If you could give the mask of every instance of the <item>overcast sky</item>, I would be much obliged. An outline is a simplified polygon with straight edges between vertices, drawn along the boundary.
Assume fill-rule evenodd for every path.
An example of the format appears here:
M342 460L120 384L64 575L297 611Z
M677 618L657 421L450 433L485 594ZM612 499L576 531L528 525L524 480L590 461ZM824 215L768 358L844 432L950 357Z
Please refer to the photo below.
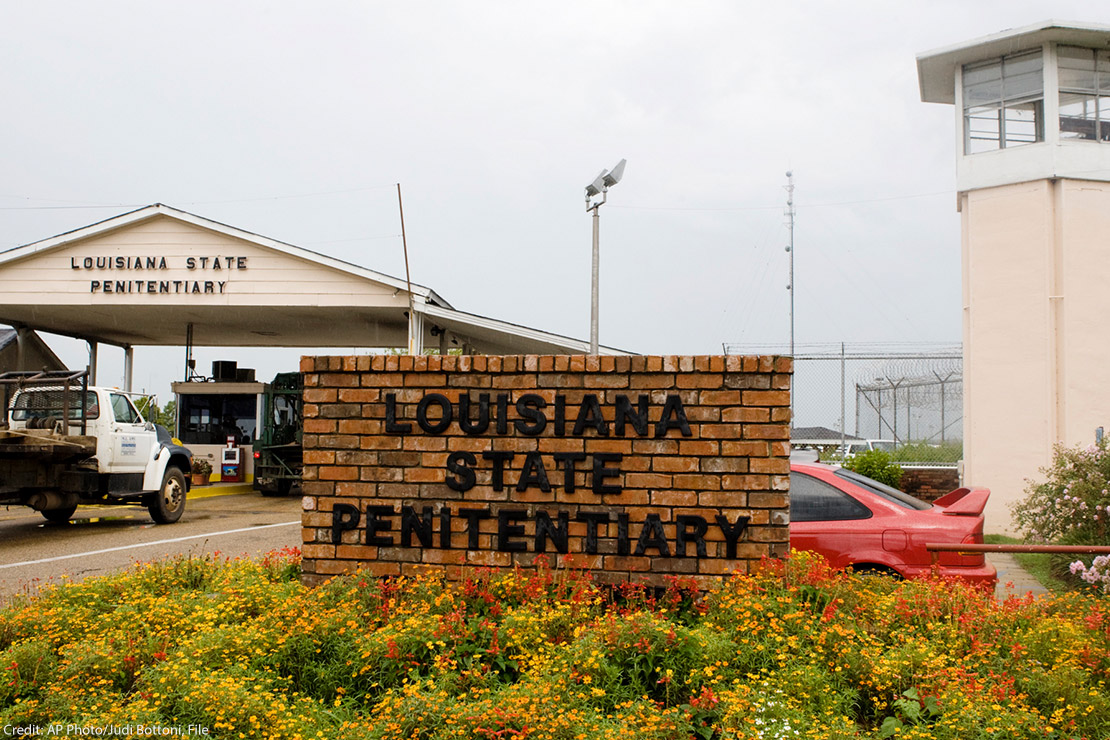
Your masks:
M919 100L915 54L1051 18L1107 24L1110 10L1091 1L873 2L487 2L18 2L7 0L0 10L0 88L4 183L0 190L0 249L15 247L157 202L393 275L405 274L395 184L401 182L413 281L434 289L457 308L587 340L589 332L590 224L582 189L600 171L627 157L627 171L601 210L601 343L643 353L720 354L723 343L784 346L790 340L785 171L795 173L796 342L801 345L828 342L960 342L959 216L955 209L954 110ZM138 349L134 384L168 397L168 382L179 377L183 351ZM200 362L228 358L258 368L261 380L296 365L296 354L221 349L199 353ZM119 383L120 351L104 349L101 382ZM72 367L84 363L82 346L50 340Z

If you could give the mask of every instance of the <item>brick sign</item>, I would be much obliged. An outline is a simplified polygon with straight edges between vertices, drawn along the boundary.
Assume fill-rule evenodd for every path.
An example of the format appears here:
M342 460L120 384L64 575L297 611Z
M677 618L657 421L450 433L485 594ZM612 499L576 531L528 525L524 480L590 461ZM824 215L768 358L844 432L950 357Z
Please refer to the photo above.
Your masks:
M762 356L527 356L360 356L303 358L304 390L303 574L309 584L359 569L378 575L411 574L426 566L444 568L453 579L476 566L531 566L537 557L590 567L603 582L638 580L660 585L667 574L708 579L739 570L765 556L785 554L788 544L790 358Z

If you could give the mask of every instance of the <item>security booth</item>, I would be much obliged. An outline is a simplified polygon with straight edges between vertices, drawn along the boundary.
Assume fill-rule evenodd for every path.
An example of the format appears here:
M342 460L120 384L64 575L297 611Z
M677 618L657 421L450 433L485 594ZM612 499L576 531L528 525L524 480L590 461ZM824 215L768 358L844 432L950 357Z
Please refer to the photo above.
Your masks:
M189 382L179 382L172 385L178 409L176 436L198 456L208 459L213 468L215 481L251 481L253 476L252 455L260 425L261 403L264 385L255 381L253 369L240 369L232 361L218 361L213 363L212 377L194 376Z

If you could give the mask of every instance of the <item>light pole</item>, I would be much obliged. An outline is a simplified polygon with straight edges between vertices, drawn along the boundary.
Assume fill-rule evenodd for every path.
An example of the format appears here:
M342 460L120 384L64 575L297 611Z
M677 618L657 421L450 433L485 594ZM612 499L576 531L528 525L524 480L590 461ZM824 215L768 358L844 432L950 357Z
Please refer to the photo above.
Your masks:
M610 171L603 170L585 189L586 211L593 211L591 307L590 354L595 355L599 354L598 322L599 286L599 207L605 203L608 189L619 182L622 177L627 161L622 158ZM591 200L599 194L601 199Z

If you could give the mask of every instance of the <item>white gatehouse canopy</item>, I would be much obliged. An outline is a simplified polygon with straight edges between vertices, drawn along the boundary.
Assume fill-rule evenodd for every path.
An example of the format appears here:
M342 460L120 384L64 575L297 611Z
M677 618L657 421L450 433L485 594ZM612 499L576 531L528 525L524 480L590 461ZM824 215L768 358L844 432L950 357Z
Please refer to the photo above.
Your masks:
M587 342L459 311L429 288L411 284L412 323L409 319L411 286L403 280L200 217L162 204L155 204L52 238L0 252L0 323L126 347L187 345L210 346L337 347L408 347L410 330L415 352L427 347L456 348L490 354L579 354L589 352ZM620 354L620 350L602 348L602 354Z

